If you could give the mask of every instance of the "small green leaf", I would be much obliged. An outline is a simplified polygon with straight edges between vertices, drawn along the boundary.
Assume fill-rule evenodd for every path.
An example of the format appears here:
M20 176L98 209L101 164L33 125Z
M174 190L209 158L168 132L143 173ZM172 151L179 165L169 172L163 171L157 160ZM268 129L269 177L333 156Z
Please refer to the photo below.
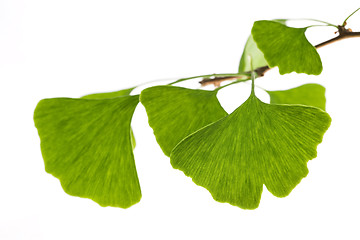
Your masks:
M318 75L322 72L322 65L320 57L315 48L308 41L305 35L306 28L294 28L286 26L284 24L274 21L266 21L264 20L255 22L251 31L254 39L258 47L263 53L266 60L270 67L278 66L280 74L286 74L294 71L298 73L304 73Z
M304 85L294 88L288 90L276 91L266 91L270 96L270 104L298 104L310 106L317 107L325 111L326 100L325 95L325 88L318 84L304 84Z
M130 95L130 94L135 87L133 87L131 88L125 89L113 92L100 93L96 93L83 96L80 98L87 99L102 99L113 98L122 96L126 96Z
M241 73L251 71L254 69L261 68L259 67L267 66L268 64L265 59L263 54L258 48L252 36L253 35L250 35L247 41L241 58L239 67L238 72Z
M141 192L136 170L132 148L131 131L130 124L133 113L139 101L139 95L134 96L127 96L108 99L79 99L63 98L45 99L40 101L35 110L34 119L41 141L41 149L45 164L45 170L59 179L63 188L68 194L81 197L90 198L102 206L110 206L126 208L140 201Z
M216 92L214 91L196 90L172 86L157 86L143 90L139 99L146 109L149 121L149 125L153 128L156 139L163 151L165 155L169 156L171 151L177 143L187 136L200 128L213 122L227 115L226 111L221 106L216 97Z
M257 45L254 40L252 34L250 34L244 48L242 56L240 60L240 63L238 71L239 73L248 72L261 67L267 66L268 64L265 59L263 54L257 46ZM273 21L278 22L285 25L287 21L287 19L275 19L271 21Z
M328 114L318 108L298 105L278 105L266 104L262 102L252 94L249 99L231 114L203 128L192 134L179 143L173 150L170 157L172 166L183 171L186 175L191 177L195 183L208 189L216 201L228 203L246 209L256 209L259 204L264 184L271 193L278 197L286 197L298 183L308 174L307 161L316 157L316 147L322 140L323 135L330 125L331 120Z

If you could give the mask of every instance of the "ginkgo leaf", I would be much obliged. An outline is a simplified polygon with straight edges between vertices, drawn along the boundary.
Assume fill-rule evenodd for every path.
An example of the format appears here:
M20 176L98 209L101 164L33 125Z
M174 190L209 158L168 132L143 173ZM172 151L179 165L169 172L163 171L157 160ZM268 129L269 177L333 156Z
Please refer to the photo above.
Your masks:
M256 209L259 204L264 184L271 193L278 197L287 196L298 183L308 174L307 161L316 157L316 147L322 140L323 135L330 125L331 119L327 113L318 108L299 105L287 105L267 104L260 101L253 93L249 99L229 115L195 132L180 142L173 150L170 157L172 166L183 171L186 175L191 177L195 183L208 189L216 201L227 202L245 209Z
M256 21L253 26L251 33L258 47L263 53L266 60L270 67L278 66L280 74L284 74L292 72L312 74L317 75L321 73L322 69L322 65L320 57L315 48L315 47L310 44L305 35L306 28L295 28L289 27L281 23L274 21Z
M81 98L86 99L102 99L113 98L123 96L127 96L136 88L134 87L126 89L125 89L113 92L97 93L86 95L81 97Z
M247 41L243 51L242 57L241 57L238 71L239 73L251 71L258 68L263 67L268 65L264 57L264 55L258 48L252 36L253 35L250 35Z
M63 188L68 194L81 197L90 198L102 206L112 206L126 208L140 201L141 193L133 155L130 131L130 124L133 113L139 101L139 95L134 96L127 96L108 99L81 99L63 98L45 99L40 101L35 110L34 119L41 142L41 149L45 164L45 170L59 179Z
M146 110L149 121L149 125L153 128L154 134L158 143L162 149L165 155L169 156L171 151L175 146L179 142L185 137L202 127L211 123L227 115L226 111L221 106L216 96L216 91L197 90L171 86L157 86L143 90L140 96L140 100Z
M261 50L257 47L257 45L254 40L252 34L250 34L245 45L240 62L238 72L240 73L245 72L249 72L255 69L262 67L269 65L268 64L264 57L264 55ZM287 21L287 19L275 19L271 21L273 21L278 22L285 25Z
M326 100L325 95L325 89L322 85L316 84L305 84L298 87L286 90L278 91L266 91L270 96L270 104L300 104L310 106L317 107L325 111Z

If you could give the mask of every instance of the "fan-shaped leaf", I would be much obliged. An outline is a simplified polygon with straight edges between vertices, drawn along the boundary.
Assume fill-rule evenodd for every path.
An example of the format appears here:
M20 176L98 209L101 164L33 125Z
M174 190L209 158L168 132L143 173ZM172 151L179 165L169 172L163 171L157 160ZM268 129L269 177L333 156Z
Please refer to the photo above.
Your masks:
M41 141L41 149L45 164L46 171L59 178L63 188L68 194L92 199L102 206L113 206L126 208L138 202L141 197L141 193L132 151L130 131L130 124L133 113L139 101L139 96L125 96L109 99L77 99L65 98L45 99L40 101L35 110L34 119Z
M245 209L253 209L258 207L260 200L264 183L269 191L278 197L283 197L289 194L292 190L308 173L307 160L317 157L316 147L322 140L323 135L329 126L331 120L328 114L318 108L298 105L286 105L266 104L262 102L252 94L248 100L232 113L216 122L205 127L192 134L179 143L173 150L170 157L173 167L182 170L186 175L191 177L195 183L208 189L216 201L227 202Z
M266 66L268 65L261 50L257 47L257 45L254 40L252 34L250 34L244 48L240 62L238 72L240 73L245 72L249 72L255 69ZM280 23L285 25L287 21L287 19L275 19L271 21Z
M185 137L202 127L215 121L227 115L226 111L221 106L216 97L216 91L196 90L172 86L157 86L143 90L141 94L140 99L146 110L149 120L149 124L153 129L158 143L166 155L169 156L171 151L175 146L179 142Z
M308 41L305 35L306 28L294 28L286 26L284 24L274 21L263 21L255 21L251 32L258 48L262 51L266 60L270 67L278 66L280 74L290 73L294 71L298 73L304 73L317 75L321 73L322 69L322 65L320 57L316 50Z
M316 84L305 84L298 87L286 90L278 91L266 91L270 96L270 104L298 104L310 106L317 107L325 111L326 100L325 95L325 89L322 85Z

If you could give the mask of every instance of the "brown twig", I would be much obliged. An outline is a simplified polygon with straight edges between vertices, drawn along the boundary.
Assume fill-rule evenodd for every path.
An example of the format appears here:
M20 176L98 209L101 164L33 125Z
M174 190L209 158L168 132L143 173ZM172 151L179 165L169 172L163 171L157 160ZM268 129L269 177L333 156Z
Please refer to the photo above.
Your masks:
M360 37L360 32L354 32L349 28L345 28L346 22L344 22L344 24L340 26L339 24L338 29L338 31L339 35L333 38L323 42L314 46L317 49L335 42L345 39L356 37ZM242 76L236 77L232 76L230 77L223 77L205 78L200 81L201 86L205 86L210 84L214 84L215 87L219 87L222 82L224 81L231 80L235 80L243 78ZM257 68L253 71L257 74L258 77L262 77L267 71L271 69L269 66L264 66L262 67ZM244 72L244 77L249 75L252 72Z
M199 83L204 87L205 86L212 84L216 87L219 87L221 83L221 82L226 81L238 80L239 78L243 78L241 77L236 77L230 76L232 77L222 77L206 78L202 79Z
M352 32L352 30L350 29L345 28L345 26L338 26L338 31L339 35L336 37L328 40L319 44L315 45L315 48L319 48L327 45L341 40L344 39L356 37L360 37L360 32Z

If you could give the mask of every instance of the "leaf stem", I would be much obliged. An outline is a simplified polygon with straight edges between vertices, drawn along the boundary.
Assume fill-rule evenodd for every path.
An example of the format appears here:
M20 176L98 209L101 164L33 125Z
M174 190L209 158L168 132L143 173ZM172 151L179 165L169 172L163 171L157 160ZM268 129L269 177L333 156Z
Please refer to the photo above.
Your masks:
M314 19L308 19L308 20L317 22L326 24L328 26L332 26L337 28L337 25L329 23L325 21Z
M255 80L255 73L256 72L252 71L251 76L251 83L252 81L251 85L252 83L251 88L251 95L255 95L255 82L254 84Z
M314 25L310 25L304 28L308 29L306 28L317 27L329 27L329 26L338 28L338 26L332 25L320 25L316 24Z
M349 18L359 10L360 10L360 8L357 9L347 17L344 21L342 26L344 26L342 27L346 26L346 23Z
M221 78L222 80L223 81L236 78L237 79L246 78L250 76L250 74L248 73L227 73L217 74L213 73L215 74L201 75L186 78L182 78L177 80L173 82L168 84L168 85L172 85L178 83L188 80L194 79L197 78L203 78L203 80L199 83L206 85L206 82L211 82L212 79L216 79Z
M337 25L329 23L329 22L324 21L315 19L299 18L297 19L288 19L286 20L293 21L312 21L321 23L326 24L325 26L332 26L337 28ZM321 25L323 26L325 25Z

